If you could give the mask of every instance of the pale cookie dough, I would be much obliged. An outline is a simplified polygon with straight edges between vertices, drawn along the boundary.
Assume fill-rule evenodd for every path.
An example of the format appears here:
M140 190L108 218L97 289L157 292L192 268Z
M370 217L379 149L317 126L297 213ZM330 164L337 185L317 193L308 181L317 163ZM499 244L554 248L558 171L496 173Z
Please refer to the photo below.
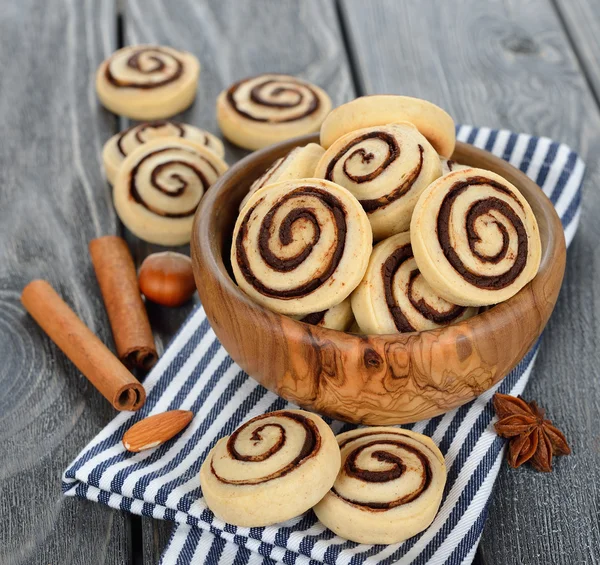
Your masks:
M318 131L325 117L331 109L331 101L326 92L314 84L292 76L280 74L264 74L242 80L234 84L218 96L216 109L218 122L225 137L235 144L247 149L256 150L287 139Z
M114 183L113 197L116 210L121 220L134 235L146 241L162 245L181 245L190 242L194 213L204 193L227 169L227 164L211 150L194 142L178 138L161 138L147 142L132 152L122 163Z
M343 538L359 543L372 544L386 544L399 543L425 530L433 521L440 505L446 480L446 468L443 455L433 441L428 437L418 433L393 427L373 427L354 430L338 435L337 440L341 450L341 468L332 488L313 509L319 520L328 528Z
M332 307L327 310L312 313L302 317L297 317L298 320L311 325L342 331L347 331L354 321L350 299L348 298L339 304Z
M115 52L99 66L96 75L96 90L101 103L112 112L137 120L152 120L168 118L186 109L194 101L200 70L200 63L194 55L165 46L149 45L126 46Z
M304 315L328 309L344 300L359 283L366 269L372 248L372 232L367 216L357 200L344 188L326 180L312 178L288 181L268 185L255 192L240 213L234 230L231 254L231 262L236 281L242 290L257 303L273 311L288 315Z
M410 242L410 234L406 232L392 236L378 243L373 250L365 276L351 297L352 309L361 331L366 334L390 334L400 332L412 332L433 329L467 319L477 313L477 309L453 305L438 296L419 271L414 258Z
M156 121L143 123L133 126L113 136L105 143L102 154L106 176L108 181L113 184L119 168L126 157L134 150L145 143L154 139L164 137L178 137L190 140L204 146L212 151L222 159L224 155L224 146L220 139L208 132L188 124L166 121Z
M441 165L438 155L424 136L411 123L405 122L355 130L339 139L329 147L317 165L314 176L332 181L348 189L360 202L367 213L376 241L409 229L412 212L421 193L427 186L441 175Z
M412 248L419 270L439 295L452 303L465 306L481 306L499 303L513 296L537 274L541 258L541 243L537 221L529 204L514 185L495 173L481 169L468 168L447 174L430 185L422 194L414 211L410 229Z
M455 162L457 161L440 156L440 160L442 168L442 175L445 175L451 172L466 169L471 167Z
M204 501L217 517L225 522L239 526L252 527L266 526L291 519L307 511L323 497L334 483L340 464L340 453L336 439L328 425L317 415L299 410L281 410L256 417L242 425L230 436L221 439L209 453L200 470L200 480Z
M286 180L290 180L313 177L317 163L326 151L319 144L311 143L303 147L296 147L285 156L278 159L251 185L248 193L242 201L240 205L240 210L244 207L247 202L254 192L266 185Z
M320 137L322 146L327 149L339 138L357 129L406 121L414 124L420 132L424 135L439 154L449 158L453 153L456 141L454 121L444 110L432 103L425 100L405 96L389 95L373 95L361 97L338 107L329 114L321 127Z

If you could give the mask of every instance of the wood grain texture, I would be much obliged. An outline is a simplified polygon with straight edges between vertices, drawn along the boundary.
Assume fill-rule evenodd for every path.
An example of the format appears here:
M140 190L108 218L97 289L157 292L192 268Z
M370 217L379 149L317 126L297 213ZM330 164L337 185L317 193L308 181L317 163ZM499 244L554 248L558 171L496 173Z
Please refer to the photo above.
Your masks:
M596 96L596 101L600 100L600 6L596 0L552 0L555 6L564 26L572 47L578 58L583 72L586 76Z
M93 332L112 347L110 331L87 251L88 239L116 230L109 193L102 181L100 155L103 139L114 131L114 119L97 105L91 79L95 66L115 47L114 6L110 0L81 2L57 0L4 3L0 20L0 118L3 134L0 141L0 355L3 361L0 371L0 516L0 562L4 564L93 563L123 563L129 561L129 517L97 504L63 497L61 490L61 473L89 440L117 413L50 341L19 303L19 294L27 282L37 277L47 277Z
M284 0L276 2L269 0L226 0L214 1L180 0L175 7L160 0L127 0L123 16L125 43L160 42L191 51L200 59L202 67L196 101L190 108L176 118L203 128L220 136L216 121L215 104L218 93L237 79L263 72L281 72L298 75L323 87L330 95L334 105L350 100L355 95L333 0ZM148 303L148 311L159 353L183 321L185 307L173 310ZM168 536L170 524L143 518L144 563L157 563ZM139 241L126 232L127 240L138 265L149 253L165 249ZM230 165L249 153L225 141L226 160ZM189 246L176 250L189 254Z
M495 171L515 185L529 202L538 221L543 252L539 272L532 282L511 299L473 318L443 328L415 333L380 336L359 336L304 324L267 310L251 301L232 281L227 263L238 205L252 181L261 175L266 166L295 146L316 140L316 136L308 136L257 152L240 162L218 181L204 198L197 212L192 238L192 257L198 289L208 318L219 340L232 357L244 370L267 388L294 403L340 420L372 425L384 425L414 422L432 417L463 404L490 388L519 362L540 334L553 309L561 284L565 261L565 244L560 222L550 202L537 186L522 173L504 161L484 151L458 142L453 158L461 163Z
M596 188L600 183L600 115L552 4L544 0L519 1L513 0L414 3L410 2L342 0L343 13L358 67L356 71L366 93L392 92L425 97L442 105L458 122L499 127L553 137L578 149L587 163L585 202L579 232L568 252L567 269L561 295L547 329L525 397L537 400L546 408L549 416L566 434L573 448L573 455L561 459L550 476L527 470L502 468L489 509L488 519L480 547L483 562L508 564L597 563L600 552L600 527L598 523L598 486L600 482L600 440L595 424L600 405L600 392L596 378L600 355L596 340L600 330L600 302L594 290L600 277L600 222L600 196Z

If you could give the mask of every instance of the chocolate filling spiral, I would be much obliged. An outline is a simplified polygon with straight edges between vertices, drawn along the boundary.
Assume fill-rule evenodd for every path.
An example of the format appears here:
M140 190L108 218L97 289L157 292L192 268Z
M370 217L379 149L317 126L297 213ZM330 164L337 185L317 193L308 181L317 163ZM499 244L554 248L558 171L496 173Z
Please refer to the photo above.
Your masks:
M308 84L292 77L279 79L275 78L266 78L253 86L250 91L249 98L257 107L264 108L279 109L286 112L279 116L265 117L253 114L249 111L241 109L236 101L235 96L239 88L251 81L255 81L259 77L254 77L237 82L230 87L227 92L227 99L232 108L239 114L248 119L259 122L280 123L285 123L303 119L315 113L320 105L320 99L312 87ZM299 112L288 114L288 111L293 110L297 108ZM292 94L292 99L287 99L282 96Z
M128 57L126 64L128 68L135 71L144 77L151 77L156 74L162 75L167 67L166 61L174 62L174 69L170 74L158 81L120 79L114 75L111 66L115 58L119 56L119 53L113 56L106 67L105 75L107 79L113 86L144 89L149 89L164 86L178 79L183 74L183 65L182 61L170 53L158 47L148 47L138 49Z
M269 167L257 181L251 186L251 191L256 191L269 183L270 179L274 176L277 171L285 162L289 155L289 154L284 157L279 158L269 166Z
M257 479L241 479L237 480L227 479L218 475L211 460L211 471L216 478L223 483L241 485L259 484L282 477L297 468L309 459L317 454L321 448L321 436L317 427L313 420L297 413L284 411L277 414L277 418L292 420L303 428L305 433L304 441L298 453L293 459L276 471ZM252 442L259 443L263 441L262 433L268 428L273 428L277 430L279 436L273 445L267 448L261 453L254 455L244 455L239 452L236 446L240 433L249 428L259 424L262 419L273 418L273 414L268 413L254 418L236 430L229 438L227 442L227 452L230 458L239 461L251 463L259 463L265 461L279 452L286 445L287 433L284 425L274 422L268 422L253 429L250 439Z
M318 325L324 320L327 310L311 313L303 317L299 320L310 325Z
M513 283L524 269L527 261L528 251L528 237L526 229L522 221L509 204L499 198L490 196L477 200L471 204L465 216L466 232L470 251L482 262L495 264L505 258L508 252L510 239L506 227L499 221L493 220L497 227L502 238L502 245L500 250L493 255L488 256L481 253L476 249L476 244L481 241L475 226L477 219L488 214L492 211L496 211L509 221L514 228L517 235L517 252L511 267L503 273L498 275L484 275L473 272L463 262L454 248L451 239L449 226L452 207L457 198L470 187L484 185L510 197L522 208L521 204L509 188L494 180L478 176L456 182L445 197L440 207L437 220L437 237L442 250L446 258L455 270L470 284L481 289L496 290L504 288Z
M399 439L383 438L377 439L361 445L350 451L345 460L342 470L345 476L367 483L385 483L401 478L407 469L401 456L385 449L388 446L400 448L409 452L418 458L421 464L420 475L420 482L414 490L397 499L386 502L367 502L350 499L343 496L334 488L331 489L335 495L349 503L373 511L385 511L408 503L419 497L429 487L432 477L431 465L427 457L416 447L400 439L401 435L399 434ZM357 462L360 455L367 449L375 446L382 448L372 451L370 457L374 460L388 464L385 469L379 470L362 469ZM381 432L367 432L348 439L340 444L340 449L352 442L370 436L381 435Z
M181 175L176 172L169 174L169 177L179 182L179 187L174 189L161 186L158 176L175 166L184 166L193 173L203 190L202 194L210 187L210 183L202 171L188 161L173 159L155 166L152 170L149 182L152 187L169 197L176 198L182 195L188 188L188 183ZM181 218L190 216L194 214L197 207L197 203L193 208L180 212L169 212L156 208L144 200L140 194L137 185L137 178L138 172L143 163L164 152L173 150L182 151L186 151L185 149L177 148L164 148L147 154L140 160L132 170L130 176L130 195L133 200L155 214L163 217L172 218ZM192 151L188 151L193 155L202 161L214 171L218 177L218 172L214 165L202 156Z
M301 297L313 292L330 278L338 266L344 253L347 227L344 205L333 195L323 190L309 186L303 186L292 191L279 199L264 217L261 223L258 235L258 246L261 259L273 270L279 272L289 272L294 270L309 257L321 234L321 228L313 209L306 207L299 207L291 210L282 221L277 230L273 225L273 218L282 205L291 200L308 196L317 198L329 210L336 228L335 246L330 255L330 260L324 267L321 275L294 288L279 290L268 287L257 278L252 271L244 245L248 232L248 223L255 210L263 200L259 200L244 216L236 239L236 250L238 266L246 281L262 294L276 298L289 299ZM283 259L276 256L270 249L269 240L276 232L280 243L285 246L293 243L293 224L301 219L308 220L314 227L312 240L295 256Z
M347 178L354 183L359 184L373 181L387 170L394 161L400 157L401 148L395 136L383 131L371 131L355 138L342 148L329 162L326 171L325 178L336 183L334 172L336 165L344 158L342 170ZM379 198L360 200L361 205L367 213L371 213L392 203L397 200L409 191L421 172L423 165L423 158L424 148L419 143L419 160L417 164L403 179L398 186ZM368 164L375 159L375 155L360 147L353 150L356 146L369 139L376 139L382 141L386 146L386 154L382 162L369 173L362 175L353 175L348 168L352 161L360 159L363 164Z
M133 134L135 140L139 145L144 144L147 140L143 138L144 131L151 129L159 129L172 126L176 132L169 136L185 138L185 131L182 124L176 122L160 121L154 121L133 126L121 132L117 139L117 147L122 156L126 157L128 153L123 146L123 142L128 135Z
M386 259L381 268L381 273L386 303L398 332L412 332L417 331L411 324L394 298L393 283L395 274L405 262L413 257L412 247L409 243L398 248ZM410 275L407 291L407 297L414 308L425 318L437 324L446 324L461 316L466 311L464 307L453 305L449 310L441 312L430 305L422 298L416 300L413 294L413 286L417 278L423 275L417 270L413 270Z

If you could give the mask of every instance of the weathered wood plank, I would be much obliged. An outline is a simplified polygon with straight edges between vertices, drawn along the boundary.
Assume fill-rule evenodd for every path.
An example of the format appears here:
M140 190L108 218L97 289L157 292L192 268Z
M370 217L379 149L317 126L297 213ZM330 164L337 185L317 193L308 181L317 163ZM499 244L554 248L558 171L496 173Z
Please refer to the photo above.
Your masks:
M600 6L596 0L554 0L559 15L565 26L574 49L578 56L582 69L595 93L596 99L600 101Z
M238 79L261 72L282 72L301 76L324 87L337 105L354 97L351 78L341 38L334 0L281 1L255 0L249 1L227 0L218 2L189 0L178 2L176 9L160 1L127 0L124 18L125 43L159 42L190 51L199 56L202 66L196 103L179 118L218 134L215 112L216 97L221 90ZM171 525L144 519L144 563L157 563L168 537ZM178 325L173 322L173 312L151 306L149 313L153 327L177 329ZM128 236L128 240L138 261L155 249ZM226 159L230 165L248 153L226 142ZM159 342L166 341L170 331L160 330Z
M77 2L73 0L26 0L3 5L0 20L0 128L0 241L0 392L0 514L4 519L0 534L0 562L4 564L93 563L123 563L130 560L129 516L93 503L62 497L60 479L64 468L116 413L43 333L19 304L20 291L29 280L39 277L48 278L84 320L106 343L112 343L108 323L87 251L88 240L117 229L110 197L101 175L100 153L103 140L115 130L115 121L96 101L92 76L97 65L115 47L114 8L112 0Z
M444 106L458 122L501 127L553 137L578 149L588 164L584 212L580 230L568 255L567 272L559 302L547 329L534 373L524 394L540 402L572 442L573 456L560 460L551 476L525 469L513 470L504 465L496 486L480 551L484 563L594 563L600 554L600 530L597 504L600 480L600 454L597 434L592 432L600 404L600 391L596 383L600 353L595 343L600 330L599 304L593 285L600 277L600 223L600 194L594 189L600 182L600 115L552 4L545 0L532 0L526 3L513 0L446 2L414 2L342 0L342 12L357 65L357 75L364 93L392 92L424 97Z

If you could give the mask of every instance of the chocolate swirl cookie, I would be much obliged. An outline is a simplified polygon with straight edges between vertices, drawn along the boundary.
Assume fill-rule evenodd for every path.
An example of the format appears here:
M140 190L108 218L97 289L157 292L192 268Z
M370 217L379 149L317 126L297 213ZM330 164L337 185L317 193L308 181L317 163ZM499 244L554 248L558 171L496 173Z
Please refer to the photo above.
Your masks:
M113 184L119 168L126 157L133 151L145 143L154 139L168 137L177 137L184 138L204 146L212 151L222 159L224 155L224 147L220 139L208 132L188 124L166 121L153 121L139 124L131 127L111 137L104 146L102 155L105 170L108 181Z
M214 153L202 145L184 139L172 138L159 138L144 144L136 149L123 161L114 183L113 196L116 210L121 220L130 231L143 240L162 245L182 245L190 241L194 213L203 194L227 169L226 163Z
M267 185L286 180L290 180L313 177L317 163L324 153L324 150L319 144L311 143L303 147L296 147L285 156L278 159L251 185L248 193L242 201L240 205L240 210L242 209L253 194L259 189Z
M289 315L304 315L325 310L343 301L360 282L367 266L372 247L372 233L367 217L357 200L345 189L333 183L318 179L301 179L268 185L255 192L240 213L234 230L231 257L233 271L239 287L256 302L273 311Z
M191 104L195 96L200 69L199 60L192 54L164 46L148 45L127 46L117 51L100 65L96 74L96 90L102 104L111 111L138 120L153 120L166 118L184 110Z
M347 331L354 322L354 316L352 311L351 302L349 298L326 310L311 313L307 315L294 317L298 320L311 325L342 331Z
M468 168L447 174L430 185L423 193L415 209L411 224L411 243L419 270L439 295L452 303L465 306L481 306L495 304L513 296L537 274L541 257L541 244L537 222L530 206L514 185L495 173L481 169Z
M331 100L325 91L313 84L292 76L280 74L263 74L257 76L241 80L222 92L217 99L217 118L222 132L232 143L251 150L259 149L283 140L317 131L331 108Z
M439 508L446 480L446 469L443 455L431 439L421 434L393 427L373 427L351 431L336 436L341 452L341 468L332 488L314 508L315 514L324 525L342 537L359 543L376 544L386 544L397 543L409 538L426 529L432 522Z
M371 256L364 278L352 295L352 308L361 331L366 334L389 334L399 332L412 332L433 329L466 319L476 314L478 309L454 305L441 298L431 287L420 272L413 256L409 233L405 232L391 237L376 245Z
M230 436L221 439L209 453L201 468L200 479L204 501L217 517L226 522L240 526L254 527L265 526L290 519L308 510L323 497L333 484L340 465L340 452L335 438L329 426L317 415L299 410L281 410L256 417L242 425Z
M379 240L409 229L412 212L421 193L430 183L441 175L441 167L438 155L422 134L411 123L399 123L356 130L340 138L330 146L315 168L315 176L332 181L346 188L358 199L368 215L373 231L374 240Z
M469 166L458 163L454 160L445 158L440 156L440 160L442 169L442 175L449 174L451 172L465 169L470 167Z
M432 103L425 100L405 96L389 95L373 95L360 97L338 107L331 112L323 122L320 133L321 145L327 149L339 138L355 130L370 127L400 122L411 122L424 135L439 154L448 158L453 154L456 140L454 120L444 110Z

